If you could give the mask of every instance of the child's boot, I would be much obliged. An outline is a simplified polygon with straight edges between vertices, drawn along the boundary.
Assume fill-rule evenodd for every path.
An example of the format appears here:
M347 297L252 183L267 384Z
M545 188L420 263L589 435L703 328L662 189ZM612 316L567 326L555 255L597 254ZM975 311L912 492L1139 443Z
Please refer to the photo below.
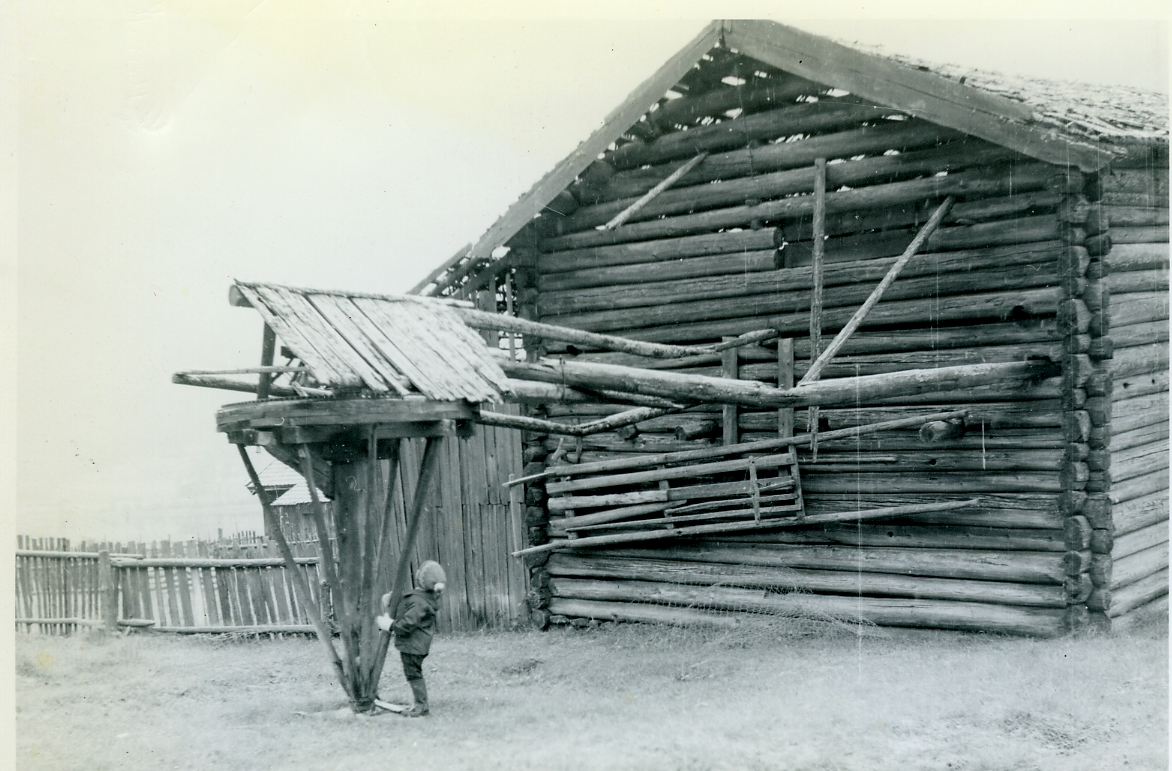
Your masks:
M414 706L402 714L407 717L419 717L429 715L428 695L424 679L408 680L414 699Z

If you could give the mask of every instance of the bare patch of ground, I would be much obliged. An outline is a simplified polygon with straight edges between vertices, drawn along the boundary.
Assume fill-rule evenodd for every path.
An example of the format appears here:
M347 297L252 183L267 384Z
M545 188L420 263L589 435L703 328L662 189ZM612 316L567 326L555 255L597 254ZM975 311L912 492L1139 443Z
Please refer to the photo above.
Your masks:
M17 638L17 766L24 769L371 769L741 769L880 770L884 769L1027 770L1167 769L1168 762L1168 625L1162 621L1127 635L1039 641L979 635L855 636L838 629L796 632L776 624L729 632L705 632L635 625L440 636L424 666L432 698L432 717L411 721L392 714L370 717L351 715L315 640L233 640L150 636L57 638L22 635ZM381 692L385 699L409 700L397 663L389 660Z

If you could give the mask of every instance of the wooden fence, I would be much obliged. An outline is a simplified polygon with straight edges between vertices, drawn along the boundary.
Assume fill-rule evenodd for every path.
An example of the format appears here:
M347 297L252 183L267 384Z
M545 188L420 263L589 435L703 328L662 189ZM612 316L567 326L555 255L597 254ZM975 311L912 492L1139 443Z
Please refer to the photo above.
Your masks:
M251 532L215 541L157 542L151 544L83 542L72 552L68 540L18 537L16 583L18 628L63 635L84 627L149 627L159 631L187 633L214 632L310 632L313 628L292 589L292 577L268 539ZM321 603L321 582L317 574L316 542L294 542L300 569L305 572L315 602Z

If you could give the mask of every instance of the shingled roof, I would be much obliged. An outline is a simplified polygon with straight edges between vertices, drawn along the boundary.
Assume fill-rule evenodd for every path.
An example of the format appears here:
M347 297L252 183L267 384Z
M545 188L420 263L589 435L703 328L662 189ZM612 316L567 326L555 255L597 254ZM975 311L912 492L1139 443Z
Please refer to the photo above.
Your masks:
M457 317L447 301L411 297L299 288L270 284L235 281L233 303L254 307L292 353L306 365L319 385L342 391L369 391L376 394L419 395L435 400L500 403L502 394L509 393L508 379L493 359L485 341Z
M412 291L423 291L438 275L483 264L548 206L596 160L621 145L640 142L639 127L656 127L655 112L687 90L688 81L703 80L705 69L715 69L737 59L814 82L907 116L920 118L986 140L1049 163L1095 172L1124 157L1149 153L1153 147L1166 151L1168 139L1167 96L1130 89L1011 76L948 65L929 64L908 58L850 46L771 21L714 21L642 84L604 120L602 125L522 196L472 246L442 266ZM704 119L736 121L739 115L732 111Z

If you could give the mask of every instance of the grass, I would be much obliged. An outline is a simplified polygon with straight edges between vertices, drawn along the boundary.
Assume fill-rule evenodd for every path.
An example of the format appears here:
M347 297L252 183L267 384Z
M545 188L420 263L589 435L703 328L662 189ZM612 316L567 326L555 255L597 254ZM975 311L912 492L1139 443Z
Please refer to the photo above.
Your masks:
M361 769L767 769L1014 769L1167 769L1168 760L1168 625L1163 620L1125 635L1039 641L979 635L925 634L908 637L856 636L835 628L813 631L775 622L744 630L717 632L631 625L438 637L425 667L432 698L432 717L410 721L392 714L369 717L350 714L314 640L234 640L148 636L60 638L20 635L17 641L17 767L28 769ZM407 690L395 661L384 673L382 696L407 701Z

